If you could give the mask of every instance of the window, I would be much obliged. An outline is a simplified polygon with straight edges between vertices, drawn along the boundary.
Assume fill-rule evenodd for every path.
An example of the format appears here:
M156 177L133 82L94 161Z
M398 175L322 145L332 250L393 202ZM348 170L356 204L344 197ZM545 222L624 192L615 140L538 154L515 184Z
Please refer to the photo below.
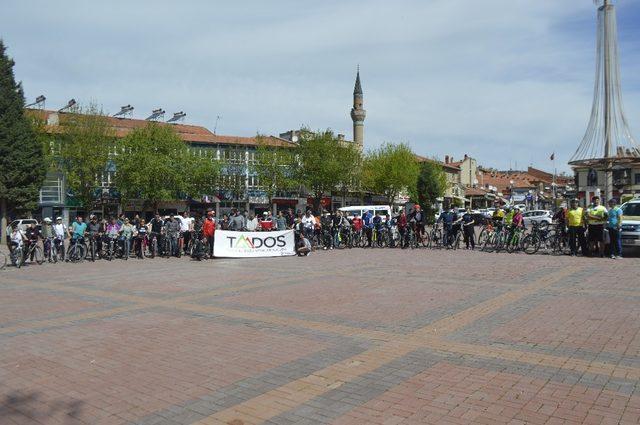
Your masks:
M632 203L626 203L622 208L623 216L640 216L640 203L638 202L634 202Z
M636 173L634 179L634 184L636 185L640 185L640 173Z
M63 190L62 177L57 175L48 174L43 183L43 185L40 191L40 203L45 204L59 204L63 203Z

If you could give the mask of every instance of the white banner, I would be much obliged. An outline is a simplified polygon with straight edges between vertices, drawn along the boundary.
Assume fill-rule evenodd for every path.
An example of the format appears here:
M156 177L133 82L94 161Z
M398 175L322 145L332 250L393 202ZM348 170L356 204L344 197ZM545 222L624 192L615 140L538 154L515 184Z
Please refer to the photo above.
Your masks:
M294 230L278 231L252 232L243 232L216 230L214 241L214 257L264 257L287 256L296 255L295 244Z

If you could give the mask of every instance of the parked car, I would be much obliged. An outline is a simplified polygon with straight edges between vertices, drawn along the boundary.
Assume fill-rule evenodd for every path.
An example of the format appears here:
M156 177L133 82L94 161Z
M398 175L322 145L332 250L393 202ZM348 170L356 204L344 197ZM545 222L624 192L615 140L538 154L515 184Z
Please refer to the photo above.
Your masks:
M635 198L621 205L623 216L621 228L621 235L623 247L640 247L640 198Z
M37 220L35 219L16 219L11 222L8 226L6 230L9 235L14 224L18 224L20 230L24 232L31 224L35 224L37 225L39 224Z
M534 222L545 222L549 225L552 221L553 215L551 211L545 210L534 210L530 211L523 212L523 216L524 224L527 226L531 225Z

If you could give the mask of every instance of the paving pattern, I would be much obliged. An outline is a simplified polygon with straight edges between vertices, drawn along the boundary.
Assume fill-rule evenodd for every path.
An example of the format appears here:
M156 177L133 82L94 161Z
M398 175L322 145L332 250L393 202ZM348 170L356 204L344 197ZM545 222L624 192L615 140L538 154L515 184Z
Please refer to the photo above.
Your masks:
M194 261L184 258L28 266L20 270L10 268L0 272L0 424L374 424L640 424L640 279L638 258L619 260L439 251L359 250L318 252L306 258Z

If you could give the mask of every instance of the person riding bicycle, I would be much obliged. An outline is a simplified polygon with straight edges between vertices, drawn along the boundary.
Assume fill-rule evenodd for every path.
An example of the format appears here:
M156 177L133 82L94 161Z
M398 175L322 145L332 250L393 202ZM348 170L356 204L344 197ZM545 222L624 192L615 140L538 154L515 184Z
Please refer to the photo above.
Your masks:
M311 210L307 210L305 215L301 220L303 227L303 231L304 235L307 239L311 240L313 236L316 221L314 216L312 214Z
M135 227L135 250L137 257L141 259L144 257L143 254L145 249L145 245L148 241L148 230L147 225L145 219L141 218L138 223Z
M48 257L50 262L51 260L49 254L52 247L54 237L55 237L51 218L47 217L43 219L41 231L41 236L43 240L43 251L46 259Z
M65 250L64 241L67 235L67 227L63 223L63 217L56 217L56 224L53 225L54 238L53 243L54 241L54 248L61 252L61 259L63 259L65 255Z
M567 212L568 212L566 204L562 204L552 217L552 221L556 226L556 231L559 233L564 246L566 240L568 236L567 219Z
M408 246L407 234L408 234L407 230L408 226L408 220L405 209L401 209L399 216L396 219L398 229L400 236L400 245L402 249L407 248Z
M37 228L35 223L31 223L27 228L25 232L26 240L25 252L29 252L32 246L36 246L40 237L40 233ZM30 257L30 259L32 262L36 251L32 251Z
M515 206L513 216L511 220L511 224L513 228L524 228L524 224L523 215L519 208Z
M96 252L99 252L101 247L101 242L100 238L102 231L102 226L98 221L96 215L90 215L90 220L87 226L87 234L91 240L95 241L96 247Z
M328 211L325 211L323 215L320 220L321 222L321 230L323 245L323 249L325 250L334 248L333 243L333 234L332 230L333 224L334 219Z
M512 224L513 217L515 213L514 207L508 206L505 209L505 214L503 222L504 226L510 228Z
M493 225L497 228L501 228L503 224L504 220L505 214L504 210L499 206L501 205L496 205L496 207L492 215L492 219Z
M437 221L443 223L443 240L448 249L450 246L449 240L452 233L455 237L453 226L458 220L457 214L455 208L456 207L451 207L449 211L445 210L441 213Z
M156 242L156 247L162 247L162 240L161 242L164 226L164 222L161 217L157 212L154 217L149 221L150 228L150 232L149 239L151 243L155 238ZM157 255L157 252L153 252L153 255Z
M425 215L421 209L420 205L416 204L414 209L410 215L409 220L414 227L414 231L416 235L420 240L424 237Z
M9 247L11 259L15 264L16 260L14 253L17 248L22 248L27 240L26 236L19 227L17 223L12 223L14 224L11 226L10 243Z
M123 245L123 253L124 251L123 259L128 260L130 253L131 245L131 241L134 236L135 228L128 218L125 218L122 226L120 230L120 240Z
M389 213L385 214L385 220L384 225L386 228L388 232L389 236L389 246L393 248L394 246L395 248L395 236L397 229L397 221L396 217L392 217Z
M360 217L358 213L355 213L353 218L352 221L353 228L355 233L359 233L362 230L363 226L362 218Z
M73 222L71 227L69 231L72 241L79 241L84 242L84 235L87 229L87 224L83 220L82 216L77 216L75 221Z
M347 226L351 225L343 214L339 209L333 217L331 229L332 239L332 247L338 245L341 237L341 233Z
M70 248L75 243L79 243L84 244L84 236L88 225L84 222L82 217L78 215L72 225L68 230L71 239L70 244ZM64 260L69 261L69 257Z

